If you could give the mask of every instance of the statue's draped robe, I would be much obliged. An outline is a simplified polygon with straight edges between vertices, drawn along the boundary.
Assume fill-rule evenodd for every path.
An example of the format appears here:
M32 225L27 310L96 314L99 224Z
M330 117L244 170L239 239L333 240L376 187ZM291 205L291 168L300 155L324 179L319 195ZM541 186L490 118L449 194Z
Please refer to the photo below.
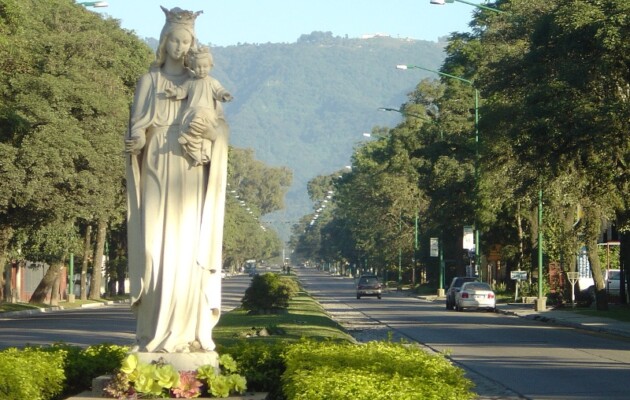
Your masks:
M212 330L220 315L221 284L220 271L227 171L228 129L223 119L220 133L213 144L211 164L194 167L178 142L181 120L187 102L165 97L164 88L184 84L189 75L169 76L156 69L140 78L136 90L130 125L130 137L146 136L146 143L140 155L131 155L127 163L129 268L132 306L137 318L136 342L138 351L159 352L181 352L201 350L213 350Z

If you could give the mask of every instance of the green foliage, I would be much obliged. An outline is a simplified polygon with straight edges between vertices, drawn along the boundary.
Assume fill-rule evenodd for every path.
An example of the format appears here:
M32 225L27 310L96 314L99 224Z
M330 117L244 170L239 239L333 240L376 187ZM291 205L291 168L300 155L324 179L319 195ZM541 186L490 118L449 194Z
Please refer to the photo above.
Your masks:
M598 255L602 269L620 269L620 246L598 246Z
M288 344L280 342L272 343L239 341L235 345L221 349L220 352L230 354L237 362L241 372L245 376L249 389L253 391L268 392L270 400L281 399L281 377L285 370L283 355Z
M373 342L367 345L356 345L330 318L313 299L301 293L292 300L289 314L283 314L279 324L289 332L300 328L299 339L284 337L278 340L272 336L236 341L225 347L223 338L214 339L219 343L217 350L220 354L230 354L237 362L241 373L247 378L248 388L255 391L268 392L270 400L283 400L295 398L314 399L362 399L375 392L383 392L376 395L375 399L413 399L474 398L470 392L471 383L463 377L463 371L453 366L441 356L431 356L419 348L411 345ZM226 321L233 325L248 327L259 325L263 319L279 317L275 315L251 315L239 310L234 310L224 316L215 330L222 331L226 328L220 325ZM399 389L403 397L393 391ZM312 392L322 389L318 394ZM291 371L286 370L291 364ZM365 386L364 390L357 386Z
M305 341L293 345L286 351L285 358L287 368L283 376L283 388L288 400L351 399L355 400L424 399L473 399L476 395L471 391L472 383L464 377L463 371L455 367L441 355L430 355L418 347L408 345L383 342L371 342L364 345L325 343Z
M0 352L0 398L9 400L13 399L20 400L24 399L43 400L64 398L73 395L90 388L93 379L99 376L111 373L117 369L129 349L123 346L103 344L91 346L85 349L75 346L64 344L56 344L51 346L41 347L27 347L22 350L11 348Z
M322 306L304 292L300 292L289 301L289 308L281 313L259 314L250 313L242 309L236 309L222 316L218 324L213 330L213 340L220 346L231 346L244 341L251 342L262 342L272 344L280 342L290 342L297 341L304 337L310 337L316 340L329 340L352 341L352 337L344 331L340 325L331 319Z
M521 281L517 284L519 284L519 295L522 297L537 297L539 293L538 292L538 281ZM543 281L542 289L543 291L542 296L547 296L550 292L550 288L546 278Z
M496 188L498 183L508 189L501 205L513 208L521 201L535 207L537 191L544 188L545 226L545 252L555 260L561 260L567 265L573 264L579 240L594 244L601 233L600 222L606 219L621 227L627 223L630 192L627 163L630 158L630 138L618 133L630 130L630 115L627 67L630 61L628 43L618 39L628 34L630 3L622 0L566 0L554 2L519 0L504 2L509 12L494 19L479 22L483 29L463 47L470 48L473 41L483 45L476 67L479 86L487 100L484 105L481 130L491 130L493 139L484 142L485 169ZM533 238L538 228L536 222L530 218L527 224ZM593 273L597 286L603 287L599 273Z
M62 392L65 376L63 367L65 355L63 351L46 351L39 348L26 348L22 350L10 348L0 352L0 398L8 400L46 400L53 399Z
M321 227L308 230L306 217L293 229L295 249L314 261L348 261L357 265L367 260L378 267L396 264L398 253L405 260L426 258L428 237L441 237L446 258L454 260L457 270L464 270L460 249L462 225L474 225L481 233L480 254L487 255L491 246L499 245L506 250L501 263L513 269L531 265L530 255L536 253L538 231L543 233L543 250L547 260L561 262L566 270L574 263L579 241L587 241L592 249L605 224L613 225L620 231L628 225L630 205L630 136L622 133L630 131L629 43L620 39L628 35L630 2L622 0L565 0L552 2L541 0L509 0L495 2L506 13L474 13L471 33L453 33L446 48L446 59L440 70L439 85L421 81L400 110L405 120L393 129L373 128L382 138L355 148L351 171L336 181L333 214L325 218ZM410 222L413 211L419 212L419 255L412 246L414 228ZM544 225L538 226L536 210L541 189L543 193ZM339 242L337 255L326 251ZM317 189L325 176L311 181ZM429 113L434 120L421 122ZM476 125L475 108L481 117ZM593 278L602 286L597 272ZM590 265L597 269L597 257Z
M242 149L230 148L228 163L228 193L225 213L223 250L226 267L243 265L246 259L268 259L281 253L282 244L276 232L261 225L259 218L264 215L282 208L284 196L291 183L292 177L291 171L284 167L278 168L269 167L260 161L254 158L254 152L249 149Z
M70 253L86 258L92 254L83 254L79 232L85 232L85 225L95 225L101 221L112 226L120 226L125 217L124 158L122 154L122 138L129 122L129 106L138 77L147 71L153 58L150 48L132 32L120 29L118 21L97 14L69 0L4 1L0 7L0 92L3 96L0 112L0 182L0 229L15 231L10 246L22 249L22 255L33 261L42 261L51 264L64 262ZM238 189L253 211L251 216L238 203L228 202L225 229L226 261L237 265L247 258L269 258L281 251L280 239L272 232L261 229L258 218L262 215L282 208L284 195L291 182L291 172L285 167L270 168L253 158L253 151L232 151L230 163L232 189ZM110 235L110 248L117 250L118 266L124 259L124 232L119 235ZM44 295L49 289L48 281L41 289Z
M61 352L64 356L64 366L65 374L64 393L72 394L87 390L91 386L93 378L103 375L108 374L115 370L119 365L128 352L128 347L109 344L102 344L90 346L85 349L75 346L60 344L56 344L47 348L43 348L44 351L53 352Z
M137 77L146 70L151 60L151 53L147 46L131 32L121 29L115 20L102 17L68 0L4 1L0 7L0 87L4 102L0 107L0 151L3 161L0 173L3 182L8 182L0 192L0 217L3 231L9 227L17 232L11 244L30 260L61 264L70 252L79 253L78 226L100 219L117 221L124 218L124 161L121 155L121 138L128 122L128 106Z
M280 309L286 309L289 305L289 300L296 295L299 289L298 285L293 279L275 274L269 273L254 276L250 285L245 292L242 302L242 307L246 310L256 313L261 313L268 312Z

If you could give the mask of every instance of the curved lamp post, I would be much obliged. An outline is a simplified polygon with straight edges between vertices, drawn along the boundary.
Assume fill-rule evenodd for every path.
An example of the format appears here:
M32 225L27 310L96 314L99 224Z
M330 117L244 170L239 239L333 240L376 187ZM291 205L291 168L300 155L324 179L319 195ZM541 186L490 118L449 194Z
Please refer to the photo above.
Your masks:
M475 173L475 194L478 190L478 167L479 145L479 94L472 81L461 77L415 65L410 65L400 64L395 67L401 70L418 69L430 72L466 83L474 89L475 103L475 161L474 165ZM475 226L475 264L478 268L480 264L479 261L479 249L480 245L479 230L476 223ZM440 289L443 289L443 283L440 279ZM444 271L440 271L442 276Z
M388 136L383 135L370 133L369 132L365 132L361 135L367 138L375 138L380 139L384 139Z
M504 12L502 11L497 9L474 3L463 0L430 0L430 4L439 5L444 5L448 3L450 4L451 3L458 2L470 5L478 8L495 12L500 13Z
M105 1L94 1L90 2L78 2L75 4L81 5L87 7L108 7L108 3Z
M436 119L437 120L439 112L436 105L432 104L433 108L429 109L427 107L427 114L430 116L424 116L420 114L406 112L403 108L399 109L383 107L378 108L379 111L385 111L396 112L401 114L406 117L406 116L410 116L416 118L433 123L437 123ZM443 137L442 130L440 128L440 138L442 141Z
M383 111L396 112L401 114L404 116L411 116L420 119L433 122L433 120L428 117L419 114L413 113L409 113L401 109L390 108L386 107L382 107L378 108L378 111Z

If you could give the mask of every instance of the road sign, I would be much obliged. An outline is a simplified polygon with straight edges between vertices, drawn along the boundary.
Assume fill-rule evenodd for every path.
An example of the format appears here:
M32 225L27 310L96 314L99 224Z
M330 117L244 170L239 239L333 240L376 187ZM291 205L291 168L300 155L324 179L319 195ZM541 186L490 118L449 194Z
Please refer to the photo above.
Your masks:
M437 257L438 255L439 247L439 243L438 238L430 238L430 256L433 257Z
M475 248L473 229L473 227L471 226L464 226L463 229L463 249L471 250Z
M527 271L511 271L510 275L512 280L526 280L527 278Z
M574 308L575 304L575 285L577 282L579 278L579 272L571 271L573 272L567 272L566 274L568 279L572 286L572 298L571 296L572 301L572 305Z

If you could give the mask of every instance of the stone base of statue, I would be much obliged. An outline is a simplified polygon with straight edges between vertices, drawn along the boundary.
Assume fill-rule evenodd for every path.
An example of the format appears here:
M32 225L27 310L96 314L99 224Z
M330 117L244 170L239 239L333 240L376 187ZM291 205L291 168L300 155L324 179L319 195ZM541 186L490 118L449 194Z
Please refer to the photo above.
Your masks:
M199 352L177 353L164 353L142 352L135 352L134 354L138 357L138 361L142 363L148 364L162 360L162 362L172 365L177 371L194 371L203 366L211 365L218 371L219 366L218 353L211 351L209 352Z

